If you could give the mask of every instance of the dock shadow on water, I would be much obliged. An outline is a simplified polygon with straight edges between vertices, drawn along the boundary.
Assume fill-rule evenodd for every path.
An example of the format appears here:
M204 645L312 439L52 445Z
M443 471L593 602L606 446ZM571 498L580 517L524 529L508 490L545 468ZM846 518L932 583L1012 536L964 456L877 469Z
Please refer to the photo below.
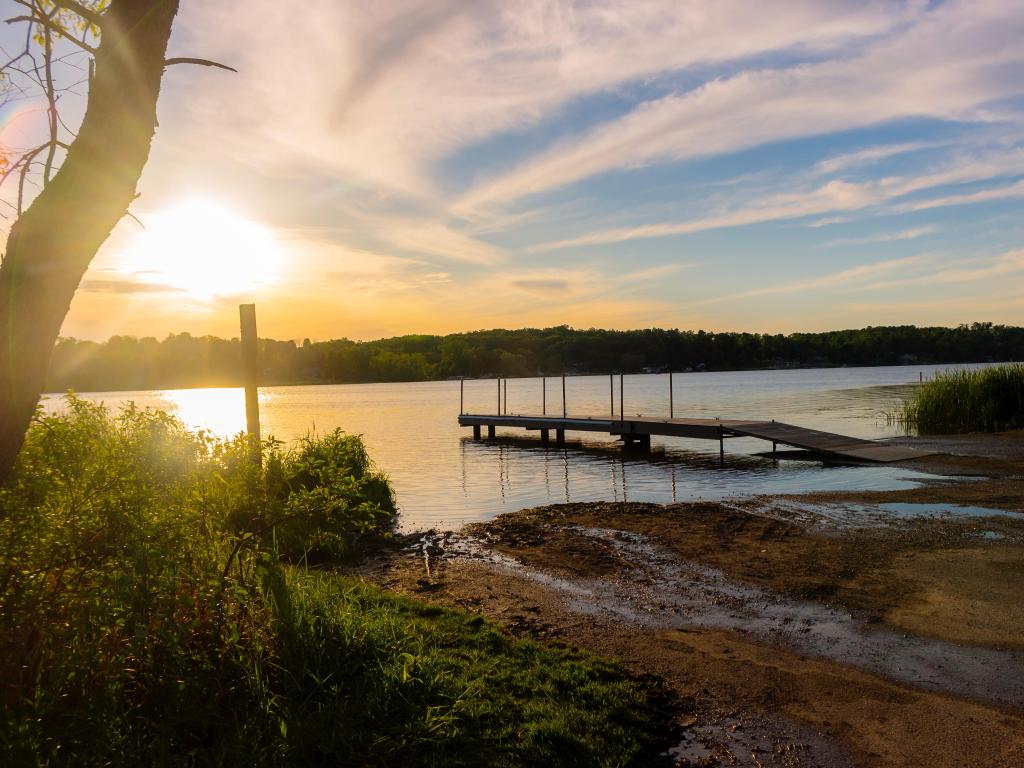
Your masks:
M701 628L732 630L759 642L850 665L917 688L1015 707L1024 706L1024 664L1019 653L969 646L872 627L842 610L811 601L790 599L772 591L736 581L715 568L684 559L640 533L604 528L566 525L566 530L613 551L627 574L620 578L570 577L525 565L520 560L492 549L474 535L448 533L425 536L417 546L435 558L476 562L496 571L532 581L561 595L569 608L576 613L609 619L649 631Z

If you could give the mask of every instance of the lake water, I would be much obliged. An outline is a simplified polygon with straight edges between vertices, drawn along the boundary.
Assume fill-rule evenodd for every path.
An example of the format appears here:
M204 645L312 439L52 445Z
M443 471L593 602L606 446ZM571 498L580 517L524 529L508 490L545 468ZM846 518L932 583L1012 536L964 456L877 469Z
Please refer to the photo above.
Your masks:
M519 508L570 501L619 500L663 502L823 490L910 488L925 476L909 470L886 466L847 467L758 456L771 445L754 439L728 439L724 464L719 462L717 442L654 437L652 454L621 453L613 437L590 433L568 433L569 445L543 447L534 433L499 430L495 441L473 441L471 429L457 427L460 404L459 381L417 383L267 387L260 390L263 433L288 441L312 431L324 432L338 428L363 436L373 459L395 484L403 529L452 528ZM674 374L674 399L676 416L769 419L865 438L880 438L901 433L883 415L911 393L921 373L926 377L949 366L888 367ZM116 409L127 402L173 410L186 424L227 436L245 429L244 396L241 389L195 389L83 394ZM624 377L625 414L668 415L668 375L632 375ZM606 415L610 407L608 376L567 378L567 409L570 415ZM510 379L507 388L508 413L541 413L543 398L542 379ZM497 383L492 380L465 383L465 412L494 413L497 406ZM547 412L562 412L561 378L547 378ZM60 408L60 396L45 396L45 408ZM620 381L616 375L614 399L618 410Z

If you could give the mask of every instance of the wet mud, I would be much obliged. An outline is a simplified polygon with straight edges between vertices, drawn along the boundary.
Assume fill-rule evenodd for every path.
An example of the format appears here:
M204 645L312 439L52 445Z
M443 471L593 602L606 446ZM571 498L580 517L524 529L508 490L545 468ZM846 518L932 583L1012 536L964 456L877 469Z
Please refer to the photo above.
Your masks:
M492 616L512 631L552 643L580 646L619 660L640 676L657 676L673 691L682 740L665 758L679 766L1016 766L1024 765L1024 455L1024 440L1005 440L996 459L974 454L950 457L943 481L904 491L812 494L670 505L606 503L560 505L512 513L461 531L408 536L397 550L363 566L363 575L394 589Z

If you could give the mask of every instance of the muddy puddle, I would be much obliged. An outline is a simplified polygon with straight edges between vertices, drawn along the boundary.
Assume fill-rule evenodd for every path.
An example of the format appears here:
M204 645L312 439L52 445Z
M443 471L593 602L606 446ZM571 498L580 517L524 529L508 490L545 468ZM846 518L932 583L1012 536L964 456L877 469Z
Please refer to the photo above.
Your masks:
M712 628L736 631L764 643L858 667L889 679L928 690L1016 706L1024 706L1024 656L1009 651L961 646L940 640L903 634L869 626L845 611L818 603L787 598L771 591L741 583L719 570L683 558L640 534L610 529L573 526L568 529L601 545L612 547L625 565L625 575L609 579L568 577L529 567L513 557L489 549L482 540L468 535L449 533L425 536L418 545L427 561L467 559L530 580L562 595L567 606L575 612L654 630Z
M805 523L809 528L826 529L843 529L890 526L917 519L947 520L991 518L1004 518L1024 520L1024 509L1018 511L952 503L915 503L909 502L859 503L820 503L790 499L772 499L766 498L735 506L745 511L769 517Z
M742 717L735 714L716 718L712 722L702 723L695 718L685 723L685 735L680 743L667 752L679 765L696 766L713 766L726 765L738 768L765 768L769 766L810 765L845 766L855 764L850 755L837 744L810 728L788 721L763 715Z

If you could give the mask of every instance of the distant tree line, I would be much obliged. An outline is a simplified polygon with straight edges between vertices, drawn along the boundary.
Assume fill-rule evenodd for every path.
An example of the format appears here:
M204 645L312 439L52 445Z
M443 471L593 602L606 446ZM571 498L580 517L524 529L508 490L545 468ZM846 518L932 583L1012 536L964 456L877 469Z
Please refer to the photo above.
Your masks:
M323 342L259 340L264 384L414 381L457 377L528 376L541 374L748 369L1001 361L1024 360L1024 327L975 323L954 328L901 326L782 335L650 329L627 331L574 329L564 326L542 329L492 330L446 335L413 335L363 342L341 339ZM97 391L239 385L241 368L240 341L182 333L163 339L116 336L103 343L64 338L57 343L47 381L47 391Z

